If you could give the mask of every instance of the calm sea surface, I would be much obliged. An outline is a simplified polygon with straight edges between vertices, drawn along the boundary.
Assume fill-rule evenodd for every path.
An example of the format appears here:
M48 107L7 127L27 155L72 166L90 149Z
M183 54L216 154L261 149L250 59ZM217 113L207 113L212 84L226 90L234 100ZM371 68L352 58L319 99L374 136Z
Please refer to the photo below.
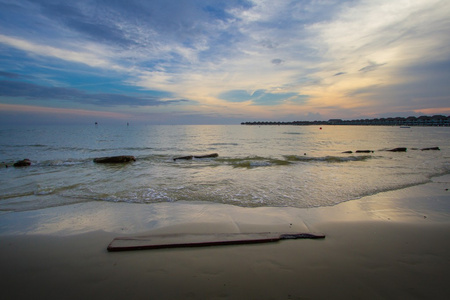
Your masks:
M424 127L402 128L379 126L305 126L119 126L94 125L90 126L51 126L0 128L0 161L9 165L26 157L32 161L32 166L20 168L0 167L0 211L21 211L93 201L144 203L187 201L201 201L223 203L246 207L265 206L315 207L332 205L364 196L428 182L432 177L450 173L450 128ZM115 165L95 164L93 158L116 155L134 155L137 162ZM173 161L175 157L191 155L203 155L217 152L219 157ZM398 147L407 147L407 152L390 152L385 150ZM440 147L441 151L420 151L427 147ZM356 150L373 150L373 153L355 153ZM350 150L352 154L341 153Z

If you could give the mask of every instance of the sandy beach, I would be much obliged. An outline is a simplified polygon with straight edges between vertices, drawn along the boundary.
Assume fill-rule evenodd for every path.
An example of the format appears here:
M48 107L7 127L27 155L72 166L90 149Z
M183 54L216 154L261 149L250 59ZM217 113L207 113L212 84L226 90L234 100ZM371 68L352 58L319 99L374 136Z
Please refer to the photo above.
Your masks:
M0 283L3 299L223 299L448 299L450 292L450 196L450 175L433 178L432 182L395 191L385 192L329 207L302 209L284 207L280 208L242 208L233 206L198 202L159 203L150 205L98 202L90 202L27 212L6 213L0 214L0 256L2 271ZM268 232L318 232L327 235L324 240L289 240L265 244L150 250L123 252L107 252L106 247L114 237L168 233L215 233Z

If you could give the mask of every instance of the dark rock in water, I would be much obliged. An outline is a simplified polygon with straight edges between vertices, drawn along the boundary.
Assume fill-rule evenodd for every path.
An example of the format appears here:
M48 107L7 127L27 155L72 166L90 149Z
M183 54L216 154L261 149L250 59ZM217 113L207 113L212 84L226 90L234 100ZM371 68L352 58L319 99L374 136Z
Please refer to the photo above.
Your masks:
M407 150L407 148L403 147L398 147L400 148L396 148L387 150L387 151L394 152L406 152Z
M129 162L136 161L135 157L133 156L129 156L123 155L125 156L119 156L105 157L95 158L93 161L96 163L125 163Z
M354 152L352 151L345 151L341 153L347 154L351 154Z
M174 161L181 159L186 160L190 160L194 158L212 158L220 156L217 154L219 153L211 153L213 154L201 155L195 156L191 155L187 156L173 158Z
M374 153L374 151L372 150L358 150L354 153Z
M173 158L174 161L179 160L177 159L189 160L193 159L193 157L191 154L190 156L186 156Z
M429 148L423 148L420 150L424 151L431 150L436 150L440 151L440 148L438 147L431 147Z
M15 162L13 166L16 167L20 167L29 166L31 165L31 161L28 159L25 159Z
M217 154L219 153L213 153L211 154L204 155L198 156L194 156L194 158L212 158L220 156Z

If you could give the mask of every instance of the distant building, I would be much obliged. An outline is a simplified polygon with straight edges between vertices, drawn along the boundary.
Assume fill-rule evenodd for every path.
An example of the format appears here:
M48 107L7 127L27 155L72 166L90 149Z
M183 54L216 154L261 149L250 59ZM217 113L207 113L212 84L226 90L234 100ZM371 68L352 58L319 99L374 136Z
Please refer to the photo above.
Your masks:
M269 122L265 121L247 122L242 122L241 125L368 125L375 126L373 125L382 126L450 126L450 116L438 115L432 116L422 116L418 117L410 116L406 118L401 117L397 117L366 119L347 120L337 119L331 119L327 121L304 121L282 122Z

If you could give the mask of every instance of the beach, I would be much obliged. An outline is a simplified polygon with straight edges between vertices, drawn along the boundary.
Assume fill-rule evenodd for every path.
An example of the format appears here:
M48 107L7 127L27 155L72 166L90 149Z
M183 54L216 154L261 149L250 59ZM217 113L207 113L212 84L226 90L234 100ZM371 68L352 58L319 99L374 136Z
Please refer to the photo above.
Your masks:
M398 190L388 191L327 207L308 208L272 207L247 208L203 202L157 203L152 205L91 202L24 212L4 213L0 216L1 234L0 255L2 270L1 288L4 299L44 298L49 299L327 299L447 299L450 294L450 287L447 282L450 275L450 175L433 178L429 183ZM324 240L285 240L273 243L260 244L112 252L105 250L112 239L118 236L151 235L166 233L240 233L269 232L313 232L326 234Z

